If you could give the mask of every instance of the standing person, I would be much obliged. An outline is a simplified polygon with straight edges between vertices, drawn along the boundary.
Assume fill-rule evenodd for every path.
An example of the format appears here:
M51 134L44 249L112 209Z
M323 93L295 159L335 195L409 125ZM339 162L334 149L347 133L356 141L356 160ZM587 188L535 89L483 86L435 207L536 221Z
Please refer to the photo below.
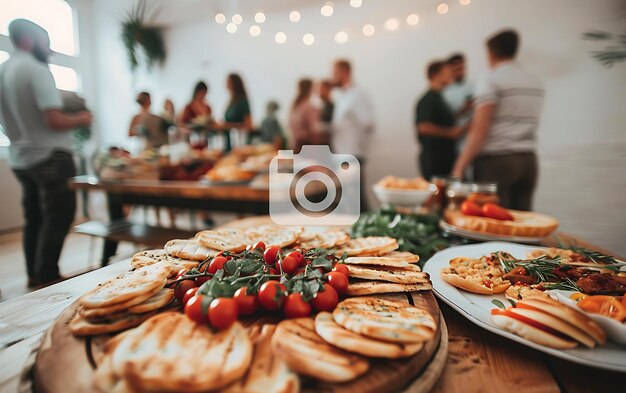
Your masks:
M0 66L0 121L11 143L9 161L14 173L21 184L25 224L23 232L23 247L26 261L29 287L49 283L60 279L58 261L65 239L75 215L75 193L68 188L68 180L76 174L72 153L72 129L89 126L92 121L91 114L86 111L70 114L61 110L63 103L47 64L47 59L51 53L48 33L42 27L23 19L16 19L9 24L9 35L15 50L10 59Z
M452 110L455 117L457 126L466 126L470 123L473 107L473 86L466 80L466 62L463 54L458 53L452 55L446 62L450 70L452 81L443 91L443 96L445 101ZM463 137L459 139L458 150L461 151Z
M532 198L538 175L538 165L536 153L536 135L545 94L542 82L515 60L519 45L519 35L513 30L504 30L490 37L486 43L489 63L491 71L477 84L476 95L476 109L465 147L454 167L453 175L460 176L469 164L473 163L475 180L497 182L501 204L506 207L521 210L530 210L532 206Z
M208 92L208 87L206 83L202 81L199 81L194 88L191 101L186 105L181 116L181 123L184 125L189 125L195 120L200 119L203 123L207 124L211 121L212 110L206 99Z
M260 126L261 141L264 143L269 143L274 145L278 151L285 148L285 139L283 129L278 119L276 114L280 107L278 103L272 100L267 103L266 110L266 115Z
M140 106L140 112L132 118L129 127L129 137L140 136L143 143L142 149L151 149L158 148L168 143L168 138L167 131L164 126L163 121L160 117L151 113L151 95L147 92L142 92L137 95L136 101Z
M334 109L334 103L331 96L332 90L332 81L328 80L321 80L319 87L319 96L322 102L322 106L320 112L321 128L319 136L318 144L326 145L330 145L330 135Z
M361 167L361 179L360 206L362 212L368 210L365 181L366 151L368 147L369 141L374 129L373 107L369 98L365 91L354 83L352 76L352 68L350 62L346 60L339 60L334 63L333 70L333 80L338 89L338 93L335 102L332 124L331 143L335 153L353 154L359 160Z
M289 122L289 126L291 133L291 146L295 153L299 153L303 145L308 145L315 144L320 126L320 111L312 104L310 99L313 91L313 81L310 79L301 79L298 83L298 89L297 94L292 106Z
M168 98L164 101L163 110L161 114L161 117L165 123L166 122L168 125L174 125L176 117L175 108L172 100Z
M434 61L427 66L427 76L429 80L429 90L421 97L416 106L415 121L418 140L421 146L419 161L422 174L428 181L434 176L446 176L450 174L457 155L456 148L456 140L464 133L464 128L455 126L455 116L451 109L446 103L441 92L450 83L450 73L447 64L442 61Z
M230 134L230 129L236 129L249 132L253 129L250 107L245 87L242 79L237 73L230 73L227 78L227 88L230 95L230 99L224 117L225 122L222 127L225 129L225 151L231 151L232 145Z

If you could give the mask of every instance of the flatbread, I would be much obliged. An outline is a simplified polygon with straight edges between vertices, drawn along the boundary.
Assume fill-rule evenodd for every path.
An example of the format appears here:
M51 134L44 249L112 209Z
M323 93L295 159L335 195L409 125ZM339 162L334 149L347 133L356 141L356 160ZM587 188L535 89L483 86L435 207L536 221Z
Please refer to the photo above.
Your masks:
M360 264L386 266L399 267L413 268L420 258L416 255L408 252L393 251L393 252L378 256L350 256L346 258L345 263L352 264Z
M440 273L442 278L447 282L452 285L470 292L482 294L493 294L505 292L511 285L510 281L503 279L504 273L498 264L492 261L490 257L483 257L477 259L464 257L453 258L450 262L448 267L442 269Z
M411 305L407 302L381 299L372 297L359 297L347 299L339 303L337 307L333 312L333 318L336 323L355 333L379 340L398 343L420 343L430 340L434 337L437 327L434 319L427 311Z
M107 307L91 308L87 308L81 307L79 310L79 314L83 317L87 319L110 316L123 312L124 312L130 308L146 301L161 291L168 280L163 280L162 284L161 286L157 286L152 290L136 297L130 299L124 302L115 304Z
M216 255L219 251L217 251L200 243L199 239L192 238L194 239L175 239L167 242L164 247L168 254L172 256L187 260L202 262L208 258Z
M170 267L165 264L156 264L147 266L121 274L99 285L91 291L82 296L78 301L84 308L98 308L105 307L120 303L154 290L157 287L163 287L163 283L170 274Z
M377 256L386 254L396 250L399 246L396 240L390 237L374 236L351 239L340 248L338 250L337 254L342 255L345 251L350 256Z
M268 246L278 246L282 248L294 244L298 238L299 233L288 227L285 227L273 225L264 225L256 227L250 228L245 231L245 235L249 240L250 244L262 241Z
M159 309L168 305L174 297L174 290L169 288L162 288L160 291L142 303L129 308L128 312L135 314L139 314L148 312L153 311Z
M331 231L312 234L308 239L302 240L300 242L300 246L305 249L325 248L327 249L337 247L347 243L350 239L349 235L345 231L336 230L335 231Z
M417 272L409 267L405 268L390 267L384 266L356 265L346 264L350 274L350 277L369 280L391 282L405 284L411 284L428 283L430 282L428 274L420 271L418 266L414 265L409 265L417 267Z
M405 284L388 282L374 281L362 281L358 282L350 282L346 294L350 296L359 296L383 293L393 293L412 292L426 290L432 290L432 285L430 282L413 284Z
M239 252L245 250L247 246L250 242L243 232L237 229L220 229L218 230L208 230L199 232L196 236L197 240L202 246L217 250Z
M71 333L77 336L81 336L107 334L129 329L137 326L153 315L153 313L137 314L124 314L121 316L106 320L103 319L102 321L98 323L89 320L81 316L77 313L74 318L70 321L69 326Z
M176 275L181 269L191 269L195 268L199 265L199 261L190 260L176 257L169 254L167 250L163 249L158 250L148 250L137 253L131 258L131 265L133 268L137 268L161 262L162 263L171 264L171 276Z
M369 357L376 357L394 359L412 356L421 350L424 344L420 343L405 344L403 343L393 343L372 339L362 335L353 332L342 327L335 322L331 313L327 312L320 312L315 319L315 330L325 341L334 346L350 352Z

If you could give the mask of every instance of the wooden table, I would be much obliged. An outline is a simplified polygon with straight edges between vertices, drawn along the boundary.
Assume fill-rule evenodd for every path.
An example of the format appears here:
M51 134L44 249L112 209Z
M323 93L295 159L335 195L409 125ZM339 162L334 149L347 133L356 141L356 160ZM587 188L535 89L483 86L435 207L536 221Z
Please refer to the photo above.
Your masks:
M473 324L441 301L441 307L449 332L449 353L445 369L433 392L521 392L525 393L544 392L624 392L626 374L600 370L561 360L486 331ZM43 333L63 311L81 295L101 281L130 268L128 259L106 267L0 304L0 392L23 392L30 391L29 371ZM266 218L253 218L239 221L239 225L247 226L257 224ZM561 235L562 240L575 241L582 246L594 247L570 236ZM554 245L552 241L545 245Z

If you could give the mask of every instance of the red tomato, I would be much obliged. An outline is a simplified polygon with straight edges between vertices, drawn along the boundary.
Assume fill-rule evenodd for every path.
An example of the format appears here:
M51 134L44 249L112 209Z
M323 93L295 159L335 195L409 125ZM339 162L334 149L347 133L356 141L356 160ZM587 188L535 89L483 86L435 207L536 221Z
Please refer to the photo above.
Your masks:
M218 270L223 269L224 264L229 260L226 257L222 256L218 256L213 259L209 265L208 269L208 273L215 274Z
M237 319L238 315L237 304L233 299L227 298L216 298L211 303L209 307L208 314L209 321L212 326L220 330L229 328Z
M260 306L258 298L256 295L247 295L247 287L242 287L237 290L234 295L233 299L237 304L237 308L240 315L250 315L256 313Z
M209 276L205 276L203 277L199 277L195 279L196 284L198 287L200 286L211 279L211 277Z
M316 310L321 311L333 311L338 303L338 295L336 290L330 284L326 283L323 287L323 291L320 291L316 293L311 301L311 303Z
M259 301L262 307L267 310L271 311L275 311L279 309L282 303L283 298L284 294L277 296L279 290L283 292L285 291L284 285L275 280L271 280L266 282L260 287L258 295Z
M203 308L202 304L206 296L201 295L197 295L190 298L184 308L185 314L192 320L198 323L206 323L208 320L208 315L203 312Z
M259 241L252 246L252 250L257 250L257 249L261 251L265 251L266 247L265 243L261 241Z
M176 276L175 280L177 280L181 278L190 271L189 270L189 269L184 268L184 269L179 270Z
M184 296L189 289L196 287L196 283L192 280L184 280L177 284L176 285L174 291L175 289L175 296L178 300L180 302L184 301L183 300Z
M334 266L333 271L342 273L343 274L347 277L351 276L350 275L349 270L345 264L344 264L339 263Z
M289 256L284 257L280 263L282 268L283 272L288 274L292 274L296 272L298 268L299 264L297 260L292 256L287 255Z
M348 285L348 279L343 273L337 272L330 272L327 276L327 280L330 285L335 289L338 294L343 294L347 291Z
M483 215L483 211L482 211L480 206L474 202L467 200L463 202L461 206L461 210L462 214L472 216L481 216Z
M193 287L195 288L190 288L185 294L182 301L183 306L185 306L187 303L191 298L191 297L195 296L199 288L197 287Z
M507 209L493 203L486 203L482 209L484 216L498 220L512 220L514 219Z
M266 248L264 252L264 260L266 264L271 265L275 264L277 255L280 250L280 248L276 246L271 246L267 248Z
M295 251L293 251L286 255L289 257L295 258L298 263L298 266L301 267L306 265L305 258L302 252L301 252L297 250Z
M283 309L284 313L287 318L300 318L308 316L311 312L311 307L308 302L304 301L300 293L292 293L285 298Z

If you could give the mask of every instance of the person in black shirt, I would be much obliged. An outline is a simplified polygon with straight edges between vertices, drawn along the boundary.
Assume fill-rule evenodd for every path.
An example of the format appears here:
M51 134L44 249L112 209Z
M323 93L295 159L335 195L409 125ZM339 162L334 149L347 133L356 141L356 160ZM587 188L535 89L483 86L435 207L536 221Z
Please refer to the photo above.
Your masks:
M317 143L323 145L330 145L330 128L332 121L334 109L334 104L331 98L331 94L333 86L332 82L329 80L322 80L319 85L319 96L322 102L322 106L320 112L321 129L318 135L318 139Z
M415 121L417 134L421 149L419 162L422 174L428 181L434 176L449 176L457 156L456 149L456 140L462 136L467 129L463 127L455 127L455 116L452 110L446 103L441 92L451 81L451 76L447 64L442 61L434 61L427 67L427 74L429 81L429 89L420 99L416 107Z

